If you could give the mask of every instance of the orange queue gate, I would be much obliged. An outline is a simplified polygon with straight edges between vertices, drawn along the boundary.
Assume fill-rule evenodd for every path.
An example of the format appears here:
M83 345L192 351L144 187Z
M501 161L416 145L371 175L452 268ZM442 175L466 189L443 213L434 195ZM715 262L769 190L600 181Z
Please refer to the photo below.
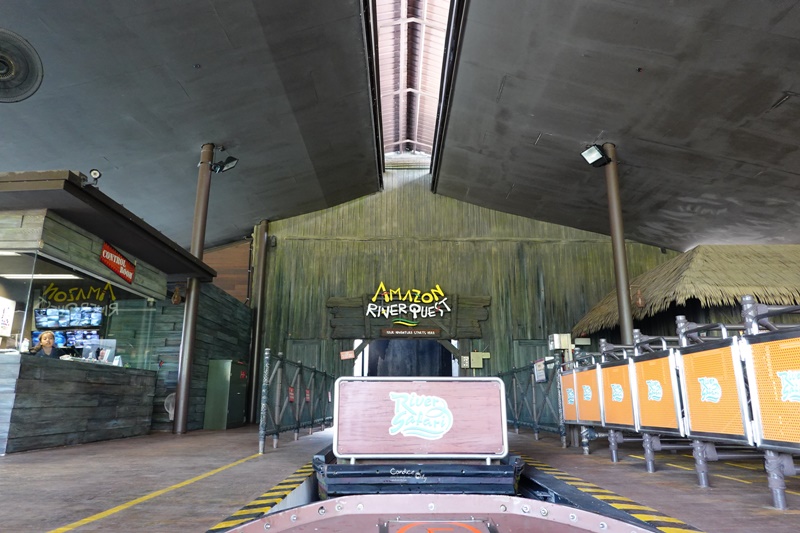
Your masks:
M602 425L609 430L609 440L612 462L618 462L618 443L622 441L622 430L637 431L637 426L635 414L636 386L632 358L626 358L622 360L605 362L599 365L599 384L601 392L600 396L602 417Z

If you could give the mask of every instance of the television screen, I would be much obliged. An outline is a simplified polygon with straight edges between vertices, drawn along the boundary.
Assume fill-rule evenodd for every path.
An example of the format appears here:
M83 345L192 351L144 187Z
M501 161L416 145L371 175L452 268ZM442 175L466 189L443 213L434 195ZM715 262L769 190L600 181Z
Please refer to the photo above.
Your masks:
M55 339L55 345L59 347L63 347L67 346L67 337L64 332L60 331L53 331ZM32 331L31 337L32 347L35 347L39 343L41 335L44 331Z
M41 329L49 329L63 327L68 327L70 324L70 311L67 309L61 309L48 308L44 309L34 309L34 319L35 327Z
M99 330L66 330L67 346L73 346L76 348L81 348L88 342L96 341L100 339L99 334Z
M83 306L81 307L75 307L70 310L69 326L78 327L94 326L96 327L102 324L102 306Z
M65 332L55 330L57 331L54 331L55 340L54 344L58 347L65 347L67 342Z

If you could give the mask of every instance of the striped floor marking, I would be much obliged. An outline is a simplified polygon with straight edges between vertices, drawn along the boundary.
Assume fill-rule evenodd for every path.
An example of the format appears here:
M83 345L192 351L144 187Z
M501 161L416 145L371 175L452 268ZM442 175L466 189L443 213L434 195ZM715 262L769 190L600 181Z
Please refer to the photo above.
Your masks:
M625 512L637 519L650 525L662 533L699 533L698 529L678 519L666 515L655 509L640 504L630 499L616 494L595 484L583 480L577 477L559 470L525 455L512 452L521 457L527 464L568 484L589 495L610 505L615 508Z
M277 505L290 493L308 479L315 472L311 463L307 463L288 477L254 500L247 504L227 518L210 529L206 533L219 533L261 517Z

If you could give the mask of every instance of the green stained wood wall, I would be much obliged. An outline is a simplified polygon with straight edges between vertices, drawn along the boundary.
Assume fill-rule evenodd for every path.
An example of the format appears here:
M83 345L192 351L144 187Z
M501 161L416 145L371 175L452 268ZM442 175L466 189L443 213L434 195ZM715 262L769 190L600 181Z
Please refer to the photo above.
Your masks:
M374 292L381 281L391 288L415 288L426 290L439 284L446 294L490 296L489 318L483 325L483 339L472 341L471 348L493 354L482 372L488 375L513 367L513 341L529 339L546 339L548 334L567 332L597 301L614 288L613 260L610 237L493 211L430 193L430 174L419 169L389 170L385 177L385 191L315 213L269 223L269 233L276 238L276 245L268 250L265 325L265 346L285 353L288 339L325 341L321 369L338 375L352 373L352 362L338 362L340 349L352 349L352 343L330 340L328 297L356 297ZM659 248L635 243L627 243L629 274L632 278L673 257L674 253L662 253Z

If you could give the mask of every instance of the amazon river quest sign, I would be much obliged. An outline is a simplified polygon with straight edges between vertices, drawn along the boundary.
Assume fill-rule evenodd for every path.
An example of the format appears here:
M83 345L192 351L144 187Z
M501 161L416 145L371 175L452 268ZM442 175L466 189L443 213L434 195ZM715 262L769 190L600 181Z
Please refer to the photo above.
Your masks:
M391 319L392 323L398 326L403 326L411 328L419 325L421 319L429 318L442 317L451 310L443 291L438 284L433 288L425 292L418 289L409 289L405 290L401 288L389 289L381 282L366 308L366 316L376 318L382 317Z

